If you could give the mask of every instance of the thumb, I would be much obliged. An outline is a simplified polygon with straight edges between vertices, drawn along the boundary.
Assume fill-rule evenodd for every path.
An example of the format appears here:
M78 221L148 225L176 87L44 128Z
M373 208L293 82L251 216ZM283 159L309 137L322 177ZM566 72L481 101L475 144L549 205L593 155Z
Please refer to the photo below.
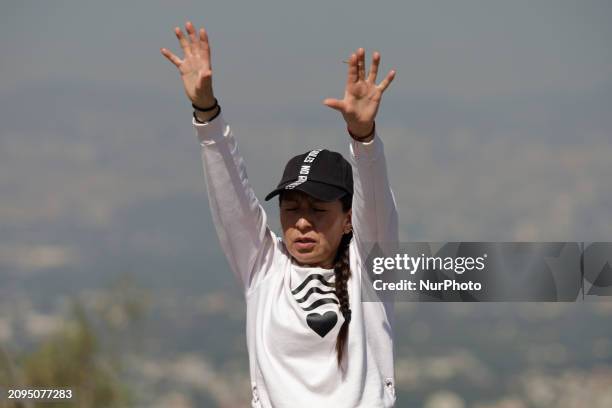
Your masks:
M331 98L326 98L323 102L325 105L333 109L340 111L342 111L344 107L344 103L340 100Z

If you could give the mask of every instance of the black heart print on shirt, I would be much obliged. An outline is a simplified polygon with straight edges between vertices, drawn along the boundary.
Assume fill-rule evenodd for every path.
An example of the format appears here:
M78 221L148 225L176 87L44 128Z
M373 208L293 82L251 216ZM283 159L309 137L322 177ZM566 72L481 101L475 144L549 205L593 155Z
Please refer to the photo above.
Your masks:
M318 313L311 313L307 315L307 322L308 326L318 334L322 338L336 325L337 321L337 314L331 311L327 311L322 315Z
M339 304L335 295L334 284L328 281L320 274L311 274L300 283L297 288L292 290L294 297L311 281L315 281L315 285L310 288L300 299L296 298L297 303L306 303L312 295L316 294L329 295L313 302L307 307L299 306L305 311L310 311L316 309L325 304L332 303ZM306 316L307 325L322 338L335 326L338 320L338 314L332 311L328 311L322 314L314 312L310 313Z

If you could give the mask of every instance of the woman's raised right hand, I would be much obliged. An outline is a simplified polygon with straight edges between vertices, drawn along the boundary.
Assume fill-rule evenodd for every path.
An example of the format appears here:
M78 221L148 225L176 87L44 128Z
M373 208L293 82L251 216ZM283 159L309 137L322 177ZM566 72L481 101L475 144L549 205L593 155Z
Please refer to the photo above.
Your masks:
M178 26L174 30L184 54L183 60L181 59L165 48L161 48L161 53L179 69L186 93L191 102L197 106L204 107L214 106L215 100L212 87L212 70L210 52L207 31L201 27L198 34L192 23L188 21L185 25L189 38L187 38Z

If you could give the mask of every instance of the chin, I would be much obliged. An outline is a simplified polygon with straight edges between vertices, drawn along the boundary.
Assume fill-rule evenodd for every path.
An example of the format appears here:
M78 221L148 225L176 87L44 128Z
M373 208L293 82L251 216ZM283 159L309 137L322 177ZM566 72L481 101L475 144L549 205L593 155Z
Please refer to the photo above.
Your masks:
M316 254L306 253L304 253L294 252L290 254L301 264L306 264L308 265L317 263L319 261L317 258Z
M291 255L300 263L303 264L311 264L317 262L314 259L306 254L295 253Z

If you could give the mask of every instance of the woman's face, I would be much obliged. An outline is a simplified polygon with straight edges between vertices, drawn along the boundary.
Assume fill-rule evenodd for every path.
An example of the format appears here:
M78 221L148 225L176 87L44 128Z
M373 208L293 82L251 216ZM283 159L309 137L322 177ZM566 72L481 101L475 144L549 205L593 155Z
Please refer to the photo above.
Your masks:
M332 268L335 256L343 234L351 231L351 209L343 213L341 200L326 202L317 200L310 196L299 191L294 190L282 193L280 205L280 218L285 244L290 254L302 265Z

